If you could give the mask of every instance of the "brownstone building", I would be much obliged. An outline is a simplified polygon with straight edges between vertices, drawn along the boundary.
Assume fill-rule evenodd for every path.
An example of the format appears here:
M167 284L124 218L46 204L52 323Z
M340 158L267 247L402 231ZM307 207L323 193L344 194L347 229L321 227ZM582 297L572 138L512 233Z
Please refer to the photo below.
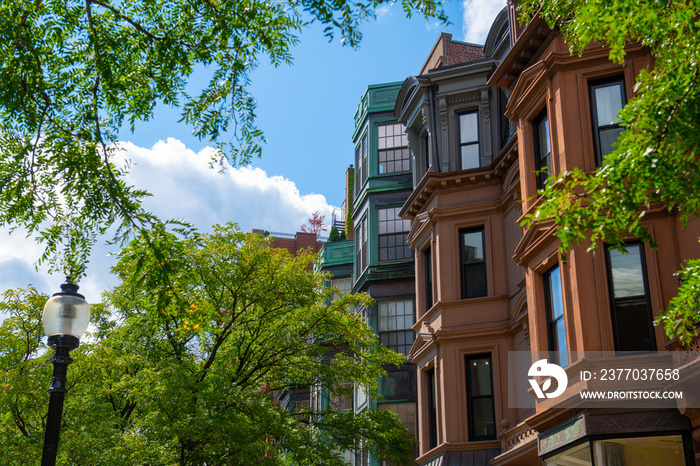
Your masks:
M394 114L406 125L414 161L414 190L400 214L413 221L408 240L416 254L416 340L409 355L418 368L420 464L486 464L501 452L500 433L524 419L525 414L507 407L507 353L514 349L529 350L525 334L527 314L524 270L511 259L523 232L516 222L521 214L518 202L520 195L517 144L512 126L502 117L507 99L506 93L486 83L498 65L498 59L509 49L508 18L504 10L497 19L485 47L460 43L442 34L419 74L404 81Z
M644 222L659 247L655 249L630 237L626 256L605 244L597 244L597 254L587 252L587 245L575 247L564 259L557 254L556 224L546 220L533 225L517 246L513 259L526 270L529 338L533 352L561 351L571 356L561 363L578 390L586 387L586 381L574 381L582 352L612 352L680 350L679 346L664 335L660 327L654 327L653 320L677 292L678 281L674 274L685 260L700 255L697 242L700 226L696 220L683 230L678 215L659 205L645 213ZM612 63L605 47L592 43L581 56L571 56L568 46L557 31L551 31L539 16L523 28L512 28L512 48L489 81L512 92L505 115L517 125L523 214L530 212L537 204L537 191L546 181L547 176L556 176L576 167L589 172L600 166L623 128L617 123L617 112L633 94L635 78L641 69L653 66L653 57L639 44L629 44L623 66ZM581 464L695 464L697 448L691 437L693 410L646 410L642 408L616 411L577 408L571 397L538 404L536 414L526 420L527 427L539 433L537 445L529 446L534 452L537 448L545 464L569 464L577 461ZM553 448L544 448L545 441L577 422L581 425L581 437L574 441L554 443ZM515 1L508 3L512 25L515 21ZM494 464L509 464L507 451Z
M607 49L592 43L582 56L571 56L568 45L538 17L525 27L516 26L514 0L497 17L483 48L441 36L418 75L404 81L393 114L406 126L413 163L413 189L400 214L413 222L407 239L414 251L416 267L416 339L409 354L418 371L419 464L432 466L452 464L481 465L700 465L700 414L680 403L675 409L591 409L576 401L573 394L589 385L577 377L585 352L669 351L684 350L652 323L677 291L678 281L674 274L686 259L699 257L700 222L693 220L684 230L676 214L659 204L643 218L659 248L629 238L626 255L600 243L595 254L587 252L587 245L575 247L563 258L557 253L556 224L545 219L524 230L518 222L538 204L537 192L549 178L576 167L589 172L600 166L622 129L617 122L617 112L634 93L634 79L642 68L653 66L653 58L638 44L630 43L623 66L609 62ZM538 354L551 354L568 375L570 387L561 398L544 400L531 407L510 407L507 390L516 384L509 369L509 352L531 351L533 363ZM683 371L698 371L691 363Z

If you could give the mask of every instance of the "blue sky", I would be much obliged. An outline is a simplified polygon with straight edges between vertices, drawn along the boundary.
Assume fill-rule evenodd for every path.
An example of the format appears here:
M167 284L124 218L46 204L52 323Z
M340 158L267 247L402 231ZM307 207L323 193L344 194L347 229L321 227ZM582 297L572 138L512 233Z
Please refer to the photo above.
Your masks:
M255 228L294 233L316 209L330 218L331 209L342 204L345 169L353 162L352 134L354 127L353 116L360 98L369 84L400 81L418 72L441 31L451 33L456 40L483 43L493 18L505 4L505 0L465 0L448 2L446 8L452 25L447 26L420 18L407 19L399 5L380 8L377 19L362 26L364 37L358 50L342 46L337 38L329 43L320 26L313 23L302 32L299 45L293 48L294 65L275 68L264 62L252 75L252 92L257 101L258 126L263 129L268 142L263 148L263 155L248 167L230 168L223 176L209 169L207 163L212 149L191 136L191 128L179 123L178 111L159 106L152 121L138 124L134 133L121 133L123 158L131 160L133 167L128 181L152 193L145 206L163 218L185 218L206 232L213 223L238 222L243 232ZM47 274L45 269L34 270L34 263L42 251L34 240L17 233L10 236L5 228L0 234L0 288L5 289L33 284L44 293L56 292L64 277ZM102 291L115 284L108 271L114 260L109 255L113 250L101 243L95 250L81 287L88 301L97 302Z
M399 81L417 73L441 32L452 33L454 39L483 43L487 26L506 1L475 1L471 2L447 2L446 7L451 23L447 26L421 18L406 18L399 4L380 9L377 19L362 25L363 41L358 49L345 48L337 38L330 42L323 36L323 27L315 23L303 31L299 45L293 48L294 65L276 67L264 62L252 75L252 92L258 103L257 111L259 127L264 130L268 143L263 146L263 157L252 162L253 167L261 168L271 175L280 175L294 181L301 193L322 193L330 204L339 206L343 199L342 188L345 170L352 161L354 151L351 140L354 113L361 96L369 84ZM150 147L159 140L174 136L196 152L207 145L191 136L191 128L177 123L178 115L176 110L161 108L154 121L139 126L134 134L125 134L123 138L143 147ZM464 11L473 11L468 20L464 19Z

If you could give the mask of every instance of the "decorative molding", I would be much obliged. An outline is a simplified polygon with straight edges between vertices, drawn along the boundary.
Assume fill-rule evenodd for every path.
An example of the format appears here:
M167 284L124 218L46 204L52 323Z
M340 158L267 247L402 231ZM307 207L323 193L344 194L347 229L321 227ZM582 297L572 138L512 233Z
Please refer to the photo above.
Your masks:
M506 451L510 450L519 446L523 444L528 443L532 441L538 437L538 433L535 429L528 428L520 431L516 431L514 435L507 437L506 442Z
M679 348L675 353L677 353L674 358L676 364L680 365L684 365L690 362L697 360L700 355L700 339L697 338L690 343Z
M676 410L655 410L653 411L631 412L612 412L604 414L600 414L588 413L588 425L587 434L591 435L614 434L679 430L683 430L688 428L688 420Z
M465 96L448 100L447 103L449 105L457 104L467 102L477 101L481 100L481 96L479 92L475 92Z
M389 90L385 91L381 91L373 93L372 99L374 104L382 103L391 102L395 101L398 93L396 90Z

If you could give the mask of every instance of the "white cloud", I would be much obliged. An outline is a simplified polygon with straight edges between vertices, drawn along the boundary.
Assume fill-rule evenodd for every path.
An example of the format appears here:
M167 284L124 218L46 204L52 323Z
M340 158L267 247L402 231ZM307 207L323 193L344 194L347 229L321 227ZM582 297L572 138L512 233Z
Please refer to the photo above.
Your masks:
M394 3L389 3L381 5L375 9L375 13L377 17L377 18L381 18L388 14L390 11L393 4Z
M250 167L231 168L227 163L225 171L222 175L208 165L214 149L206 148L196 154L177 139L169 138L166 142L160 141L150 149L142 148L129 143L121 143L125 157L131 160L132 168L127 178L128 182L147 190L154 195L144 203L145 207L163 218L184 218L205 231L214 223L237 222L243 231L249 231L254 228L294 233L316 210L329 218L333 207L328 204L324 196L317 194L301 194L293 181L280 176L270 176L262 169Z
M462 0L463 18L463 23L462 28L464 36L464 41L472 43L484 44L489 30L496 16L506 4L505 0Z
M252 167L230 168L221 174L209 167L209 161L214 149L207 148L196 154L177 139L169 138L166 142L160 141L149 149L126 142L120 144L122 151L119 157L122 161L128 159L132 165L126 181L150 192L153 196L145 200L144 207L164 219L178 218L187 220L202 231L208 231L213 224L223 224L230 221L238 223L242 231L250 232L254 228L278 232L295 233L316 210L326 216L328 224L333 207L328 204L324 196L317 194L301 194L293 181L280 176L271 176L261 169ZM0 291L32 284L41 292L51 294L58 291L64 276L47 274L47 267L43 267L37 272L33 266L42 253L42 247L20 230L9 236L9 229L2 229L0 235ZM90 302L98 302L102 291L115 285L117 280L109 274L109 268L116 262L109 252L116 252L116 248L100 243L94 249L86 276L80 283L80 290Z
M438 32L442 31L444 27L443 23L442 23L438 21L427 21L426 20L425 25L427 31L432 33L437 31Z

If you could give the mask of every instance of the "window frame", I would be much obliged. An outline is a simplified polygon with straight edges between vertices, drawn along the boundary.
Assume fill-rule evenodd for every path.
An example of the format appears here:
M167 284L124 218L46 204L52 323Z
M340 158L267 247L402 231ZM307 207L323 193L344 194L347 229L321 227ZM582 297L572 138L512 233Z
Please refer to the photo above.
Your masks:
M545 299L545 307L547 326L548 350L550 353L550 358L554 363L566 368L568 364L568 344L566 334L566 325L562 283L560 265L556 264L543 274L543 287ZM561 311L561 315L557 316L553 315L554 299L552 284L552 274L558 271L559 280L558 282ZM561 331L563 332L564 348L560 348L559 343L559 323L562 323ZM552 353L558 351L558 356Z
M544 110L539 113L532 122L533 134L533 144L535 161L536 179L536 189L544 189L548 178L554 173L551 146L551 130L546 105ZM540 127L546 120L547 128L546 134L549 152L542 158L542 143L540 135Z
M406 132L406 127L401 123L395 121L393 122L389 122L376 124L377 156L377 163L376 167L378 176L389 176L411 172L411 158L408 146L408 136ZM399 159L393 159L394 164L398 160L408 162L408 170L381 171L382 162L381 161L381 154L390 152L392 151L400 151L404 156ZM380 128L385 127L393 127L394 134L390 137L396 137L395 131L397 126L400 127L401 132L400 135L404 143L406 144L398 146L387 146L382 149L380 142L380 138L386 138L389 136L380 136ZM388 163L388 160L383 163Z
M430 154L430 148L429 150L430 142L430 133L427 132L420 136L421 143L421 147L423 152L424 163L425 173L429 173L431 165Z
M367 215L364 215L358 223L355 235L356 240L355 265L357 275L354 282L356 282L368 267L368 262L367 258L368 254L367 247L367 236L368 232L367 223Z
M479 112L478 108L457 113L457 126L458 124L457 138L458 150L457 150L459 165L459 169L462 170L472 169L481 167L480 127ZM462 116L469 115L472 114L476 115L476 140L466 141L468 142L462 142ZM463 147L475 145L477 146L477 165L474 167L469 167L465 168L463 162L462 151Z
M465 379L467 391L467 411L469 434L469 441L473 441L496 440L498 432L497 433L495 406L495 386L493 378L493 358L491 353L482 353L478 354L465 354ZM490 395L474 395L472 392L472 380L471 376L470 363L484 358L488 358L489 373L490 381ZM491 418L494 431L492 435L476 435L476 420L473 402L476 399L490 399L491 414Z
M459 229L458 235L459 239L459 255L460 277L461 299L468 299L488 296L488 268L486 258L486 251L485 239L486 241L485 226L481 226ZM470 233L474 233L479 232L481 233L483 256L483 260L479 262L474 262L464 263L465 254L464 235ZM483 294L477 294L467 295L466 271L467 267L474 268L477 266L483 266L483 272L482 270L484 285Z
M426 306L425 313L432 307L434 303L433 294L433 274L432 259L431 246L428 246L424 251L423 255L424 261L425 301Z
M400 300L393 300L379 301L377 304L377 334L381 343L386 347L396 352L403 354L407 356L415 339L415 335L412 328L415 322L415 302L411 299L404 299ZM402 303L404 312L400 315L405 323L405 316L410 316L410 324L407 328L404 324L400 329L397 324L395 329L390 329L382 326L382 318L385 317L387 323L391 317L396 317L396 322L398 322L398 306L396 307L397 311L393 316L387 314L387 309L382 307L392 304ZM385 337L390 338L392 335L396 337L397 341L396 345L388 345ZM405 312L407 303L410 303L410 314ZM397 343L402 333L405 343ZM404 347L406 352L399 351L400 347Z
M391 403L404 402L416 402L416 375L415 366L411 367L403 366L398 367L394 366L385 366L386 375L380 376L379 381L379 391L382 402L379 406ZM399 393L388 393L387 387L393 382L396 388L397 386ZM403 394L400 390L404 390Z
M644 243L640 242L631 242L624 245L629 254L630 247L637 247L639 251L640 265L642 276L642 281L644 292L643 296L646 307L647 329L649 333L651 348L647 349L622 349L619 333L618 323L619 303L625 304L637 300L641 300L642 295L628 296L619 298L615 298L615 294L612 270L612 262L610 251L616 249L610 245L605 245L606 272L608 284L608 289L610 304L610 311L612 327L614 346L616 352L629 351L657 351L657 346L655 330L653 323L654 319L648 280L648 275Z
M377 220L377 259L378 263L385 263L401 261L408 261L413 259L413 255L407 241L408 234L410 230L410 221L404 220L397 215L402 206L379 206L376 208ZM408 222L408 229L386 233L381 233L382 222L400 222L402 228L405 228L404 222ZM393 237L395 242L395 246L381 246L382 238L388 238ZM380 220L380 211L392 212L392 219L387 214L385 220ZM388 258L388 252L391 248L395 248L395 258ZM397 258L396 254L399 250L403 252L402 257ZM387 257L382 259L382 251L387 250ZM395 241L403 239L403 243L400 245Z
M432 367L425 372L426 378L426 386L428 398L427 409L428 407L428 451L438 446L437 431L437 383L435 367Z
M357 198L368 178L368 136L366 131L360 139L355 147L355 156L357 168L355 172L355 195Z
M619 128L622 126L618 123L599 125L598 116L598 108L595 90L599 88L609 87L613 84L617 84L621 92L620 93L622 108L626 105L627 99L624 75L618 75L601 79L591 80L588 83L589 100L592 125L594 147L595 163L596 168L602 167L604 158L608 154L602 154L602 150L600 136L601 131Z

